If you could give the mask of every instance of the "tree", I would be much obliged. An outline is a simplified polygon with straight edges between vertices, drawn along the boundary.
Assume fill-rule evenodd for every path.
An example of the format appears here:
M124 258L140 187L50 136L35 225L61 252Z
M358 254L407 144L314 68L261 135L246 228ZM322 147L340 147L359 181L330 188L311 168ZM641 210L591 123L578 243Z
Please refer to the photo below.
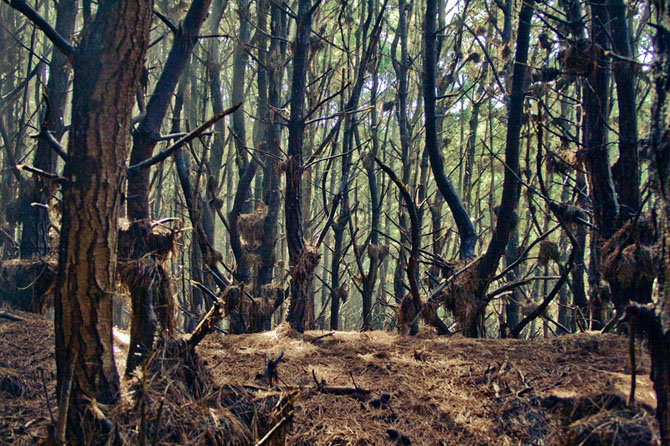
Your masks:
M118 397L119 380L114 361L112 345L112 291L115 287L118 223L134 95L141 76L148 42L152 8L149 0L130 0L122 2L104 0L99 3L94 20L85 27L81 42L73 53L74 83L72 109L72 127L64 173L61 239L59 249L59 263L55 296L56 355L60 419L61 427L67 417L67 431L72 437L100 443L104 437L104 427L87 408L96 401L105 404L113 403Z
M43 204L43 206L30 205L23 214L23 226L21 242L21 257L25 259L35 256L46 256L49 250L49 228L51 223L49 216L49 202L52 198L49 186L45 178L40 175L34 174L30 202ZM45 93L48 99L48 115L43 132L53 132L53 137L56 141L60 140L65 131L64 115L70 76L70 71L67 56L60 51L54 50L49 65L50 74ZM69 36L73 33L77 11L77 2L73 0L66 0L59 2L55 27L55 31L62 36ZM34 167L47 172L56 172L57 153L50 144L49 135L44 134L39 139L33 163Z
M286 178L285 223L291 273L291 299L287 319L292 328L300 332L304 331L304 313L310 285L320 257L318 253L306 245L303 235L302 200L302 189L301 180L303 167L303 138L305 126L305 102L307 61L313 9L311 0L300 0L297 15L297 27L293 50L294 54L291 90L288 149L288 158L286 162Z
M190 58L191 53L198 39L198 33L207 15L210 0L195 0L191 5L181 26L177 27L171 24L171 30L175 33L173 44L160 76L134 135L130 158L131 167L150 159L154 148L160 138L160 132L163 121L178 82ZM154 315L154 292L146 286L136 286L130 284L132 307L131 336L126 373L130 374L152 348L156 329L156 319ZM136 240L131 251L124 254L128 260L137 260L148 255L149 260L153 260L153 255L148 248L146 240L150 230L149 220L150 168L143 168L129 175L127 189L127 215L133 226L132 230L136 235ZM164 328L171 328L167 320L160 320Z

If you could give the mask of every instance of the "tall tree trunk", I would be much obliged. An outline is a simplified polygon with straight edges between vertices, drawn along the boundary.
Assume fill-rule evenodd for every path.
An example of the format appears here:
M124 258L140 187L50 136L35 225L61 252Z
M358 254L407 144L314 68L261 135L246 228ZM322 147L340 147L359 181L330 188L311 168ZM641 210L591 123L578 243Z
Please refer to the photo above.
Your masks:
M275 2L271 2L270 10L271 16L271 37L266 66L267 70L268 106L263 115L266 125L266 140L265 145L267 154L263 156L264 167L263 178L263 201L269 210L263 222L263 233L258 251L260 263L258 267L256 286L256 294L268 300L274 297L275 301L271 308L272 313L283 301L283 296L273 296L270 292L271 287L266 287L263 293L263 287L271 283L273 279L273 273L276 261L276 247L281 200L279 191L280 179L277 170L277 160L281 153L279 148L281 136L280 118L276 115L276 111L281 107L281 88L283 76L283 58L287 25L286 14ZM263 329L269 329L271 325L271 314L266 314L261 325Z
M670 137L670 2L666 0L654 1L656 14L656 34L654 39L655 53L652 65L653 83L653 97L651 111L650 137L653 156L653 166L655 170L656 190L659 198L660 236L660 244L662 248L662 266L659 280L659 294L657 307L646 311L651 314L651 321L643 319L639 325L647 330L652 363L651 374L656 394L657 404L656 415L659 423L661 435L661 444L665 446L670 445Z
M299 0L296 36L293 48L293 70L291 90L288 148L288 157L286 165L285 220L291 279L291 300L287 316L287 320L291 327L300 332L304 332L304 314L309 286L313 279L314 271L319 261L319 254L305 244L302 225L302 199L301 180L303 167L303 156L302 149L305 123L304 119L305 113L306 74L312 18L312 0Z
M182 24L176 30L173 43L166 62L146 108L146 113L140 122L134 135L129 164L135 165L150 158L158 141L163 121L178 82L189 60L194 46L198 39L199 30L207 15L211 0L194 0L190 7ZM129 176L127 187L127 215L138 238L132 253L127 253L129 260L141 258L147 254L143 240L148 233L150 182L150 168L140 170L137 174ZM135 324L131 324L130 345L126 373L131 373L136 365L142 362L147 351L152 349L155 329L150 326L154 311L151 292L142 292L138 289L135 296L131 296L132 308Z
M609 50L609 37L605 27L609 19L606 7L599 3L590 3L592 19L591 40L591 48L585 56L590 57L594 68L589 70L586 77L586 84L582 90L584 117L583 125L584 153L584 162L597 231L591 232L591 241L589 275L589 282L591 286L591 308L593 321L601 328L605 318L604 307L607 298L601 286L600 251L602 245L616 230L618 211L618 205L610 169L608 151L608 132L610 65L605 52Z
M495 228L487 249L477 267L477 273L480 284L475 291L474 313L464 328L466 335L472 337L481 337L485 335L484 318L486 307L486 291L497 269L500 260L504 253L517 220L516 211L519 200L519 155L520 133L523 122L523 107L525 96L524 86L527 70L528 53L531 21L534 10L534 0L523 3L520 11L511 91L508 102L508 118L505 148L505 170L501 203L498 210Z
M408 185L410 181L411 165L409 152L411 136L408 121L408 83L407 76L408 66L407 9L405 0L398 0L398 7L399 18L398 25L391 49L393 65L397 80L396 104L395 108L398 124L398 128L400 139L402 172L401 177L403 184ZM401 204L398 208L398 222L400 234L399 258L394 273L394 293L397 303L402 300L407 288L403 282L403 277L407 262L407 251L405 247L410 245L409 228L406 210ZM400 59L396 58L398 41L400 45Z
M43 204L46 206L29 206L23 216L23 228L20 246L21 258L30 258L36 256L45 256L49 250L49 239L48 235L50 223L48 207L51 196L49 185L42 175L34 175L30 202ZM46 125L46 130L52 132L57 140L60 140L65 130L64 117L69 81L70 70L66 55L54 48L49 66L49 79L45 90L49 101L49 113ZM62 0L58 5L55 29L62 36L69 36L73 33L77 12L77 0ZM39 138L33 163L34 167L47 172L55 172L57 157L55 152L45 138Z
M149 37L152 9L151 0L100 1L95 20L85 27L81 43L74 56L74 83L72 113L72 127L64 176L69 180L63 183L63 209L58 271L55 292L56 358L59 402L60 409L67 408L68 432L79 442L103 443L106 436L92 438L99 426L87 409L87 398L106 404L112 403L118 398L119 380L114 361L112 345L112 292L116 283L117 234L133 99L142 71Z
M444 172L444 162L437 146L437 134L435 104L435 85L437 56L436 51L436 21L437 13L435 0L427 0L424 34L425 49L423 66L424 70L423 81L423 93L425 113L425 147L428 152L433 173L438 189L450 208L457 226L461 241L460 250L460 256L465 259L473 257L477 239L473 224L456 190Z
M626 14L626 6L623 0L608 0L609 28L614 52L622 58L612 62L612 70L616 84L617 100L619 115L618 125L619 131L619 158L612 169L613 177L621 208L622 217L626 219L633 217L640 211L640 181L638 152L637 105L634 73L636 69Z
M377 156L379 147L377 106L378 84L378 74L376 69L372 74L371 105L370 126L371 130L372 146L364 167L366 172L370 197L370 240L368 250L369 262L368 271L364 274L362 286L362 330L372 329L371 321L372 299L377 279L379 267L385 255L379 244L379 225L381 213L381 208L377 180L372 160Z

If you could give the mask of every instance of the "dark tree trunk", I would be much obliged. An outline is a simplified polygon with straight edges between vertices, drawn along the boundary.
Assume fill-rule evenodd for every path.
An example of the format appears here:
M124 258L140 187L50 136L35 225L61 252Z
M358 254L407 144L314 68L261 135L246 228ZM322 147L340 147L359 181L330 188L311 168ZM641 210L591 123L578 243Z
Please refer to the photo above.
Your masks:
M194 0L189 9L183 22L174 35L174 41L166 62L146 108L146 114L140 122L134 135L129 164L135 165L150 158L160 135L161 126L178 82L189 60L194 46L198 39L199 30L207 15L211 0ZM127 373L131 373L136 365L142 362L146 352L152 348L155 327L150 326L154 312L152 299L152 293L138 291L139 294L131 297L135 324L131 324L131 334ZM127 187L127 215L132 225L145 225L151 217L149 207L150 183L150 167L129 176ZM129 260L142 258L147 252L141 249L135 249ZM146 235L146 231L138 230L137 235ZM144 246L139 240L136 246Z
M108 405L118 398L119 380L114 361L112 345L112 292L116 283L117 227L124 179L128 137L135 90L140 78L149 37L152 9L151 1L100 1L95 20L86 26L81 43L74 56L74 82L71 133L64 176L70 180L63 183L63 210L58 272L55 293L56 356L59 403L59 409L67 408L68 431L77 442L105 443L106 437L93 437L100 427L87 409L86 397Z
M600 4L591 3L592 24L591 37L592 46L584 56L592 58L594 69L588 71L586 79L588 83L584 87L582 92L584 115L584 156L590 192L594 209L594 219L599 232L600 240L606 240L614 233L618 211L618 205L612 180L607 147L608 139L607 125L609 110L609 76L610 64L604 52L609 50L609 38L603 24L608 23L609 18L605 7Z
M480 284L475 291L475 309L474 314L463 329L466 335L470 337L481 337L485 335L484 318L486 306L485 293L497 269L500 260L504 253L517 220L516 211L519 200L519 154L520 134L523 121L523 107L525 96L524 85L527 72L527 64L531 21L534 10L534 0L524 2L519 15L519 22L512 80L512 87L508 102L508 118L505 151L505 171L501 203L499 207L494 231L486 252L478 265L478 278Z
M246 202L251 190L252 182L257 170L257 164L254 160L248 161L246 154L246 145L247 141L245 127L244 110L243 105L233 113L233 135L237 151L238 164L240 168L240 174L236 189L232 208L228 216L230 241L232 250L236 260L235 279L240 283L248 283L251 278L251 266L249 262L249 256L243 247L238 225L238 219L243 212L251 210ZM233 65L232 92L232 99L233 105L243 103L247 60L248 59L247 48L249 37L249 3L244 0L238 0L239 40L234 56ZM241 311L233 312L232 319L244 317ZM242 327L242 320L233 321L233 326Z
M426 0L426 15L424 33L425 50L423 66L424 70L423 77L423 91L425 115L425 147L428 152L433 173L438 189L450 208L457 226L461 241L460 250L460 256L465 259L473 257L477 240L477 236L469 216L456 190L444 172L444 162L438 149L435 104L436 55L436 21L437 13L435 0Z
M281 199L279 191L280 183L280 178L277 171L277 160L281 153L279 147L281 136L280 118L276 115L276 111L281 107L281 88L283 76L283 58L287 25L285 12L275 2L271 2L270 10L271 16L271 37L267 59L267 96L268 106L263 115L266 124L264 145L268 154L263 157L264 162L263 183L263 201L268 211L263 223L263 233L258 251L260 263L258 270L256 284L256 295L262 295L265 300L275 299L269 314L265 315L261 324L262 329L270 329L272 313L283 301L283 296L274 296L268 289L264 292L264 287L272 282L274 267L276 262L275 249L277 238Z
M377 179L372 161L377 155L379 146L379 142L377 128L378 124L377 119L377 110L378 80L377 71L373 72L373 84L371 92L371 105L372 109L370 119L371 123L372 143L372 147L368 155L370 159L366 161L365 170L366 170L370 200L370 247L377 248L374 255L375 249L368 249L369 259L368 271L364 274L362 286L362 329L367 330L372 328L371 321L372 298L377 280L379 267L384 257L379 245L379 225L381 213L381 206L378 188Z
M658 279L660 293L655 311L656 318L652 324L647 323L639 324L649 329L649 341L652 363L651 377L653 381L657 399L656 415L660 426L661 442L664 446L670 445L670 232L670 126L670 58L670 3L666 0L655 1L656 21L657 26L654 42L656 52L652 63L653 85L653 96L651 114L650 136L657 192L659 199L660 235L662 250L662 264L661 273Z
M589 275L589 282L591 286L591 294L590 298L592 318L597 328L601 328L606 318L604 311L608 297L601 286L600 251L603 243L614 234L617 227L618 204L610 170L608 151L608 132L610 64L605 52L609 50L609 38L605 25L610 20L606 7L599 3L590 3L592 17L591 46L585 55L590 58L594 68L589 70L586 77L586 84L582 90L584 117L583 125L584 155L584 164L587 175L596 231L591 233L591 241Z
M65 130L65 126L63 121L69 84L69 65L66 55L54 48L49 66L49 78L46 89L46 94L49 101L49 113L46 125L46 130L52 132L56 139L60 140ZM48 208L43 206L29 206L23 216L23 227L20 248L21 258L41 257L46 255L49 250L49 228L50 224ZM77 0L62 0L58 5L55 29L62 36L69 36L73 33L77 12ZM56 172L57 155L45 138L39 138L33 163L34 167L47 172ZM43 204L48 207L51 197L50 188L47 180L42 176L34 174L30 202Z
M291 90L288 148L288 158L286 162L285 221L291 278L291 300L287 316L287 320L291 327L300 332L304 332L304 315L307 296L314 272L319 260L319 255L305 244L302 225L302 198L301 181L303 166L303 147L307 61L312 19L311 0L299 0L296 37L293 48L293 70Z
M640 179L638 153L637 104L634 74L636 70L626 15L626 6L623 0L608 0L609 21L609 29L614 52L623 58L614 60L612 68L616 85L618 110L619 114L618 126L619 130L619 158L612 169L615 187L618 195L621 208L622 218L627 219L633 217L640 211Z
M198 39L199 30L207 15L211 0L194 0L186 16L182 25L178 27L174 37L174 41L163 70L146 108L146 114L139 124L134 138L130 158L130 164L135 165L150 158L160 135L160 130L167 110L170 104L176 86L186 65L189 61L192 50ZM128 218L132 221L149 219L150 169L141 169L137 175L130 176L128 180L127 199L127 206Z
M405 0L398 0L398 11L399 15L398 26L391 50L393 65L397 80L396 111L400 139L402 172L401 177L403 184L408 185L410 181L411 167L410 154L410 142L411 136L408 121L408 106L407 102L408 88L407 73L408 69L407 28L407 10ZM406 287L402 280L407 263L407 251L405 247L410 245L409 228L407 220L407 212L401 204L398 208L398 221L400 232L399 258L394 273L394 295L397 302L401 301L406 292ZM400 43L400 59L395 58L398 42Z

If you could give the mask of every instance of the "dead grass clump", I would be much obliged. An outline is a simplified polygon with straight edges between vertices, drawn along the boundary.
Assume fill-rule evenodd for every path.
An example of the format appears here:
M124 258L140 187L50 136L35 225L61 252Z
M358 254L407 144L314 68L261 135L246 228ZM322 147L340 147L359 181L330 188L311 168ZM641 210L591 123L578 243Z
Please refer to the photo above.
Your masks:
M368 254L371 259L376 259L382 261L389 253L389 247L384 245L376 245L371 242L368 246Z
M276 392L259 395L238 386L218 386L214 384L205 362L201 361L194 351L184 348L185 344L179 341L167 341L161 343L151 358L137 373L131 385L129 397L116 405L111 416L117 438L123 444L183 445L188 444L229 445L252 445L285 418L290 420L293 400L284 399ZM286 430L276 429L274 444L284 444L282 435L286 435Z
M13 259L0 262L0 300L19 310L37 313L43 313L47 307L53 305L53 290L56 274L56 262L52 260L42 259L29 260L19 259Z
M140 369L131 387L130 397L115 406L110 418L115 428L115 433L121 444L142 444L171 445L194 444L220 444L245 445L249 443L250 433L227 409L208 404L209 389L206 383L206 371L196 356L189 354L177 355L164 343L147 364Z
M608 282L626 287L652 281L657 274L657 268L654 266L659 264L660 259L656 244L656 230L651 214L646 214L638 219L629 221L610 238L603 246L601 253L601 261L603 276Z
M552 260L556 262L560 262L560 256L559 249L558 245L554 242L546 240L542 240L539 245L538 262L542 267L548 265L549 261Z
M635 410L627 407L625 400L619 395L606 393L592 396L585 396L574 398L563 398L553 397L546 400L545 405L559 415L563 425L552 432L549 438L551 444L565 446L587 445L592 446L609 445L620 446L653 444L654 440L655 422L650 409L643 407Z
M296 264L290 267L290 274L292 279L297 283L305 283L309 277L310 279L320 260L320 255L314 247L310 246L306 246L302 255Z
M175 327L175 320L176 304L172 286L171 276L167 268L167 262L176 249L176 242L180 232L167 229L159 224L152 224L145 222L137 222L129 225L127 229L119 230L118 251L119 260L118 267L118 275L121 282L131 294L137 296L147 292L152 298L154 309L162 327L171 333Z
M239 231L246 244L247 249L254 250L260 246L264 232L264 223L267 216L268 210L267 206L263 202L258 202L255 210L249 213L239 215L237 221Z
M486 304L475 298L475 293L480 285L479 270L478 265L475 264L458 274L441 294L441 299L446 308L450 310L461 327L471 327L476 323L475 319L481 314L481 306ZM459 272L468 262L460 262L453 268Z

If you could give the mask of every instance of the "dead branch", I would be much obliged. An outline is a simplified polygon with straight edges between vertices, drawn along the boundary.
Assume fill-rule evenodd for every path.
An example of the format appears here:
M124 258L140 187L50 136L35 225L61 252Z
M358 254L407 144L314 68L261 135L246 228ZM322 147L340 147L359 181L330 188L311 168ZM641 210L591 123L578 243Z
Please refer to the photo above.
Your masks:
M21 322L25 321L26 320L22 318L5 311L0 311L0 319L4 319L12 321Z
M151 158L134 165L127 168L127 175L130 176L137 175L142 170L150 167L164 160L177 150L179 149L201 135L205 131L221 119L237 110L243 104L240 103L227 109L211 118L192 131L181 138L169 147Z
M4 2L20 12L34 24L43 31L52 43L68 57L72 57L75 52L75 47L62 36L42 17L30 6L23 0L4 0Z

